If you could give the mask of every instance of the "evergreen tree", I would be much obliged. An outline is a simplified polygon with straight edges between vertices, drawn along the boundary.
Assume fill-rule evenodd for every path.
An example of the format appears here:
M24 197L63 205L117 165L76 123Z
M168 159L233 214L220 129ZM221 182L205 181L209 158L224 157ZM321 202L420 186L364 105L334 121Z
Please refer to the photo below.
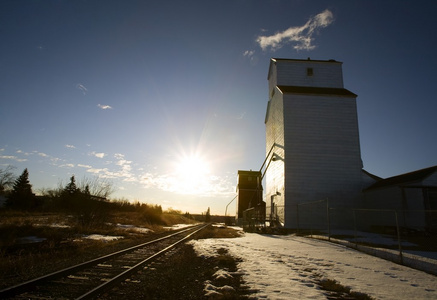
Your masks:
M89 197L91 196L89 185L87 184L85 187L85 189L83 193L85 193L83 194Z
M15 208L24 209L28 209L32 208L35 204L35 196L32 191L32 187L28 180L29 175L27 167L15 182L13 186L13 189L6 203L7 206Z
M210 212L210 208L208 207L205 217L205 222L210 222L211 221Z
M79 190L76 185L75 178L74 174L70 179L70 183L68 183L64 189L64 194L71 196L72 196L76 195L79 191Z

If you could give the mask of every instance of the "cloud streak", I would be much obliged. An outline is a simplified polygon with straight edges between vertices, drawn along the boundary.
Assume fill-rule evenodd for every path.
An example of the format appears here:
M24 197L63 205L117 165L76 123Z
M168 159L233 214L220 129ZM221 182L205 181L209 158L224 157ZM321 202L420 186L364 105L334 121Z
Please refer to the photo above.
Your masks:
M326 9L326 10L309 19L303 26L295 27L291 27L282 32L279 32L273 35L267 36L258 36L256 40L260 47L264 51L270 48L273 51L281 48L285 44L293 43L294 44L293 48L297 50L312 50L316 47L312 44L313 40L313 36L317 31L318 29L328 27L334 20L331 10Z
M101 109L103 110L112 109L112 107L108 105L106 105L98 104L97 106Z
M89 153L91 154L89 155L94 156L98 158L103 158L107 155L105 153L101 152L100 153L96 152Z
M81 84L77 84L76 87L78 89L82 91L83 95L86 95L87 91L88 91L86 87L85 86Z
M255 51L253 50L246 50L243 54L244 57L252 57L255 53Z
M24 162L28 160L26 159L21 159L15 156L5 155L0 155L0 159L13 160L19 162Z

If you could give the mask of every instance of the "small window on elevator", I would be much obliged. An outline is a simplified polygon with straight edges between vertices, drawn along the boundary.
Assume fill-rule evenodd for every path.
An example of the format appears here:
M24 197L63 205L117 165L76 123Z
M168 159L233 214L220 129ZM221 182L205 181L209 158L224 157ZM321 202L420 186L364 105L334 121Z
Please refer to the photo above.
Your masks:
M307 76L313 76L313 68L307 68Z

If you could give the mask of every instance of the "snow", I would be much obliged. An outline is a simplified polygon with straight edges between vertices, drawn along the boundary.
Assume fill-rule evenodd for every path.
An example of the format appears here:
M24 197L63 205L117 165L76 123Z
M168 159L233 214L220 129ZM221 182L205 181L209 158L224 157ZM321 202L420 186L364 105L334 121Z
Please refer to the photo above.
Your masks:
M60 228L70 228L70 226L68 225L56 223L51 223L53 224L34 224L35 227L43 227Z
M106 241L104 242L111 241L120 239L124 239L123 238L122 236L112 236L96 234L93 234L82 237L85 239L95 240Z
M205 295L205 296L210 298L219 297L223 295L223 294L230 293L234 291L234 288L230 286L226 285L221 287L214 286L214 285L209 282L211 281L207 281L206 280L204 289Z
M264 235L245 233L243 237L228 239L213 239L195 240L190 242L199 256L209 257L218 255L217 250L222 248L227 249L229 254L241 260L238 264L238 273L242 274L245 284L254 292L253 298L258 299L327 299L326 292L320 289L318 283L327 279L334 280L353 291L366 294L376 299L437 299L437 277L433 275L354 250L343 245L331 243L327 241L304 238L293 235L284 236ZM210 295L221 292L221 288L212 286L210 282L205 282L205 293ZM215 274L215 276L227 276L223 271Z
M18 244L25 244L38 243L42 242L46 240L46 238L42 238L35 236L26 236L24 237L18 238L17 241Z
M120 223L116 224L116 227L122 229L131 231L139 233L147 233L152 232L154 231L148 228L140 227L138 227L133 225L125 224L118 224Z
M168 230L175 230L182 229L188 227L190 227L197 224L177 224L175 225L174 225L170 227L163 227L163 229Z

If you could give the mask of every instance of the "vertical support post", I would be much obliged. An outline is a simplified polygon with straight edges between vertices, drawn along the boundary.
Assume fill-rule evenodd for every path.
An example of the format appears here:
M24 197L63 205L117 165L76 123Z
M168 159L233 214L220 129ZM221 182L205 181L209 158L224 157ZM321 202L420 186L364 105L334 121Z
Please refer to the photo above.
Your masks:
M328 240L330 241L331 234L330 233L330 223L329 208L329 198L327 198L326 201L327 218L328 232Z
M403 257L401 243L401 237L400 230L399 226L398 217L397 211L394 211L395 215L396 225L397 231L397 235L399 251L400 261L402 265L403 263Z
M357 245L357 228L356 215L356 211L357 210L353 209L353 213L354 225L354 233L355 245L356 249L358 248Z
M296 208L297 216L297 234L299 235L300 230L299 221L299 203L296 204L297 210Z
M315 213L315 209L310 207L310 236L313 237L313 228L315 225L315 217L314 219ZM310 205L312 205L311 203Z

